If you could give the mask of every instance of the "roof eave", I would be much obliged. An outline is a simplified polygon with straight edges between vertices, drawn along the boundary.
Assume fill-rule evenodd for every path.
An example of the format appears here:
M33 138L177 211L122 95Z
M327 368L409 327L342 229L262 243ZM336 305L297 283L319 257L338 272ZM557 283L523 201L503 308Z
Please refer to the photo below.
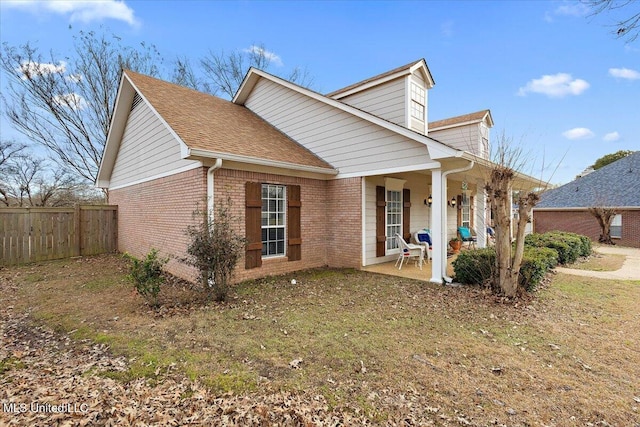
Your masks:
M195 148L188 149L187 157L183 156L183 158L196 160L204 158L212 158L264 166L280 168L326 175L330 175L334 176L338 174L338 170L334 169L293 163L266 159L249 156L238 155L227 153Z

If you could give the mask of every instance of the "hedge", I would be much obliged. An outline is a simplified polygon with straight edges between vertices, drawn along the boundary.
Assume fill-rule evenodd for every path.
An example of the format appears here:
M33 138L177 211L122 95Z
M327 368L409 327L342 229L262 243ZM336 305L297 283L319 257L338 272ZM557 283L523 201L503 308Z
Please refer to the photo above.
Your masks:
M525 246L530 247L545 247L553 249L558 252L558 262L564 265L576 262L579 257L583 256L587 256L591 254L591 242L588 237L566 232L553 231L542 234L533 233L525 237Z

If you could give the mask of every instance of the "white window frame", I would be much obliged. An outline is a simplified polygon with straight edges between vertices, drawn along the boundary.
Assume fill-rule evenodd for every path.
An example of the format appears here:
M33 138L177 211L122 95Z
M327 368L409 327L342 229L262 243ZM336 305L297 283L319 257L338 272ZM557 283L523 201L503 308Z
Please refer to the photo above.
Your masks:
M287 190L286 185L270 184L262 184L262 191L261 195L262 201L261 229L263 250L262 248L262 258L267 258L282 257L286 256L287 226ZM270 243L275 243L277 249L273 252L269 251ZM280 241L282 244L282 250L278 251L277 246ZM282 230L281 234L282 238L277 238L278 230ZM276 236L272 239L270 235L275 232ZM274 195L271 190L276 191Z
M386 247L386 254L391 254L398 253L399 249L397 241L395 237L396 232L402 236L403 214L403 191L401 190L385 189L385 199L386 203L385 212L385 228L387 239L385 249ZM391 208L393 208L397 206L397 212L390 212ZM397 199L392 199L391 195L397 195ZM396 218L396 221L390 221L390 217Z
M411 117L420 121L423 122L425 121L426 93L426 90L415 82L411 82L411 92L410 96L411 100Z
M461 222L460 226L465 227L471 229L471 209L470 196L464 193L463 192L461 200L461 209L460 222Z
M610 237L613 238L621 239L622 237L622 215L620 214L615 214L611 221L610 228ZM616 233L613 232L616 231Z

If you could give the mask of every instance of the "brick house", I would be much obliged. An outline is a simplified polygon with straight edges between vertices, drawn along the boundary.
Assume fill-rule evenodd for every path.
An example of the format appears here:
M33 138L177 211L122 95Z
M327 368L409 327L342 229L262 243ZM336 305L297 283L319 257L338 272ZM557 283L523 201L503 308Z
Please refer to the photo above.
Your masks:
M435 84L426 62L422 59L325 95L304 88L257 69L250 69L234 98L229 101L130 71L123 71L115 109L96 184L109 190L109 202L119 206L119 250L143 257L153 246L165 254L182 255L187 244L186 230L196 206L212 208L230 197L234 215L241 219L237 229L249 239L244 258L236 269L236 281L320 266L359 267L395 260L400 253L393 235L400 233L408 240L415 229L430 228L434 247L431 268L424 268L425 279L440 283L446 275L446 247L459 224L476 228L480 248L486 243L484 180L492 164L488 159L492 117L488 110L428 123L428 92ZM185 278L193 278L193 271L174 260L167 265L170 272ZM537 184L535 180L522 174L523 188Z
M630 247L640 247L640 150L562 186L548 191L542 195L541 200L534 209L533 217L534 231L540 233L556 230L573 232L585 235L597 242L601 232L600 227L595 217L588 212L589 207L604 207L615 208L617 215L613 218L611 226L611 238L617 244Z

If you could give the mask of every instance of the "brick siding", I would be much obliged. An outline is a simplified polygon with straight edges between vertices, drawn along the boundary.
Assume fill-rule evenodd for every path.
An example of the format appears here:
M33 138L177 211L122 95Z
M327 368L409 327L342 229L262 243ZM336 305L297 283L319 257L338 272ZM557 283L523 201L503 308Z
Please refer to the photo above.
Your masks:
M277 275L313 267L334 266L359 268L361 264L361 189L360 178L327 181L227 169L220 169L214 172L214 195L216 206L230 198L232 215L237 219L237 229L244 236L245 194L245 182L249 181L285 185L301 185L301 210L302 260L289 262L286 257L265 259L261 267L245 270L244 265L244 255L238 263L234 279L239 281L272 275ZM206 206L206 167L193 170L111 191L108 202L119 205L119 250L143 258L151 248L157 248L162 255L169 255L173 257L166 267L169 272L185 279L194 280L197 272L174 259L184 254L188 241L185 231L187 225L193 224L192 212L197 208Z
M535 210L533 216L534 228L534 232L541 233L557 230L572 232L588 236L594 243L598 241L601 231L598 223L595 217L590 214L587 210L563 210L543 211ZM613 241L617 244L623 246L640 248L640 209L622 210L619 212L622 216L622 239L614 238Z
M206 168L197 168L188 171L115 190L109 191L109 203L118 205L118 251L127 252L136 257L142 258L153 248L158 249L161 255L172 257L167 266L168 271L177 276L191 280L195 277L195 270L176 260L174 256L183 256L188 243L188 238L185 233L186 227L193 222L192 213L196 208L206 206Z

